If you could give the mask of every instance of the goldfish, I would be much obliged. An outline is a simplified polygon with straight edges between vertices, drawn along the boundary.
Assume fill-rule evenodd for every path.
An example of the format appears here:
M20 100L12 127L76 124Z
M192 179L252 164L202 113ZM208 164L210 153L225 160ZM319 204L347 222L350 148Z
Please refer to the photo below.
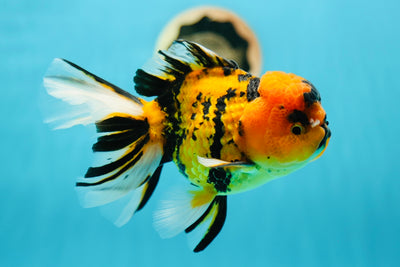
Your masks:
M154 226L162 238L170 238L184 231L193 237L193 252L202 251L212 242L222 229L226 218L228 196L258 187L272 180L289 174L321 156L328 145L331 135L325 111L321 104L321 96L311 82L297 75L278 71L268 71L259 78L241 69L234 61L221 57L212 51L196 43L178 39L166 50L162 50L144 66L136 71L134 78L135 90L142 98L133 95L91 73L75 64L64 59L54 59L44 79L44 85L49 95L68 104L69 108L63 113L50 119L60 129L80 125L95 125L97 142L93 145L94 162L83 177L78 178L76 185L78 195L83 207L109 206L113 213L112 220L118 227L126 224L134 214L145 206L157 186L163 166L173 160L181 174L189 181L183 186L171 190L169 196L161 202L154 214ZM154 97L145 101L143 97Z

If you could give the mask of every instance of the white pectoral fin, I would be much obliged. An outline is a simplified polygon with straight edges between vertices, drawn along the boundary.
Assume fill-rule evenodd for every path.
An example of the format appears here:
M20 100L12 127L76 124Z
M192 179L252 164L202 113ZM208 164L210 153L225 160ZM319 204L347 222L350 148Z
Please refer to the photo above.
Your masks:
M197 156L198 162L202 165L206 167L213 168L233 167L246 167L253 166L254 164L250 162L238 161L230 162L218 159L212 158L207 158L199 156Z
M184 231L189 234L188 237L191 244L194 248L194 252L198 252L203 250L211 243L221 230L226 217L226 196L217 196L215 191L206 190L189 184L188 188L171 191L169 198L162 202L160 206L154 215L154 226L162 238L170 238Z

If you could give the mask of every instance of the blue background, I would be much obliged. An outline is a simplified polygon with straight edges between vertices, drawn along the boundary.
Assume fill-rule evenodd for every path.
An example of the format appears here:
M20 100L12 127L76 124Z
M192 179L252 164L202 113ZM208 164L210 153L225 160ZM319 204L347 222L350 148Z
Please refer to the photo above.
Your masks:
M77 127L63 131L52 131L44 124L39 100L43 94L42 78L53 57L66 58L127 90L133 91L132 76L137 68L141 67L152 54L157 36L168 20L181 11L204 3L199 1L99 1L73 0L63 1L35 0L8 1L0 0L0 112L1 116L0 241L0 266L400 266L400 187L399 156L400 40L399 1L298 0L270 1L216 1L211 3L233 10L245 19L258 35L263 51L263 70L281 70L298 74L312 81L320 91L333 134L329 147L321 158L295 173L249 192L229 197L227 221L221 233L203 253L195 254L188 249L184 233L172 239L161 239L152 226L152 214L158 201L171 183L185 182L172 163L162 173L162 180L153 197L144 210L136 215L125 227L117 228L102 217L98 209L81 209L74 191L75 178L83 174L91 162L91 129Z

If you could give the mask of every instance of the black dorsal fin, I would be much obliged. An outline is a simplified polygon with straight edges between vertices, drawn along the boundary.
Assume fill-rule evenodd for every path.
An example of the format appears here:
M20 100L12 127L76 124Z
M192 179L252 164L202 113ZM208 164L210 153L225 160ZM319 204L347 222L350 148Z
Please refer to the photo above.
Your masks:
M174 86L178 82L182 82L185 76L192 71L206 68L225 67L237 69L238 65L234 61L223 58L219 56L210 50L196 43L182 40L177 40L172 44L168 50L158 51L159 57L154 58L147 64L143 68L138 70L134 78L135 86L135 90L140 94L146 96L158 96Z

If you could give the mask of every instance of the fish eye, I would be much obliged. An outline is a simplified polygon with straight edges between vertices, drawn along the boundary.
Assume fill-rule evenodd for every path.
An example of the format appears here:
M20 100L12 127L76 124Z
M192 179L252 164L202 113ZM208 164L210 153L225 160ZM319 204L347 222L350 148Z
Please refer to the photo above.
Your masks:
M298 135L302 134L304 131L304 127L303 127L300 125L296 124L292 126L291 131L293 134Z

